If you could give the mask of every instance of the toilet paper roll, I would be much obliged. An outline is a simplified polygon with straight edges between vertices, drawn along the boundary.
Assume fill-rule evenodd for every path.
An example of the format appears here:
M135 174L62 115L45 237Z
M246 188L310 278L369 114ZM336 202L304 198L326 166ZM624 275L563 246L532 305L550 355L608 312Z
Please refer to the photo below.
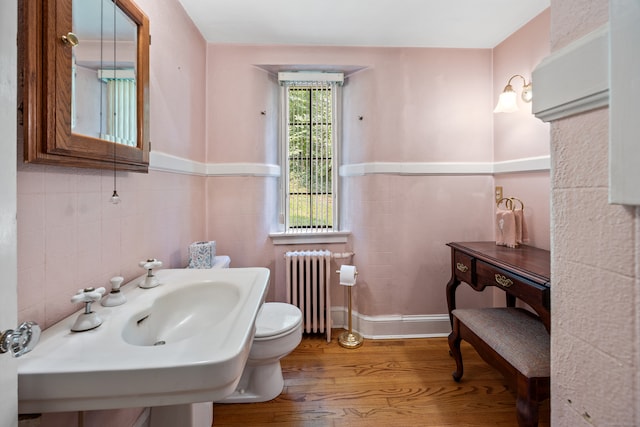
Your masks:
M351 265L342 265L340 269L339 277L339 281L341 285L346 286L354 286L356 283L356 279L357 271L355 266Z
M202 241L192 243L189 247L189 261L188 268L199 269L205 269L212 268L216 252L216 242L212 241L206 242Z

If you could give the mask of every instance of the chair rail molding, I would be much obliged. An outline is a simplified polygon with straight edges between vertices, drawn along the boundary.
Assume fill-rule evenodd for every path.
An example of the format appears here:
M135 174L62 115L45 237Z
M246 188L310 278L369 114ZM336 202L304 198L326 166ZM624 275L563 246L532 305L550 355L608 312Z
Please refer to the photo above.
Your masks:
M399 175L487 175L550 170L550 156L542 156L492 162L373 162L341 165L340 170L340 176L344 177L382 174Z
M456 175L487 175L550 170L550 156L532 157L493 162L375 162L347 164L340 166L340 176L347 177L382 174L399 175L433 175L437 176ZM151 151L149 170L203 176L247 176L280 177L280 169L279 165L255 163L203 163L156 151Z
M280 168L278 165L257 163L203 163L161 152L155 151L150 151L150 170L202 176L247 176L280 177Z

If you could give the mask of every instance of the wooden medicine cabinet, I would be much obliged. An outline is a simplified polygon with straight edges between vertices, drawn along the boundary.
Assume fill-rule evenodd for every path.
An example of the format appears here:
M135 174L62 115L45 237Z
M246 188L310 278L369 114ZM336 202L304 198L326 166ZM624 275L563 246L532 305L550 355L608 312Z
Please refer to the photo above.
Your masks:
M24 161L29 162L64 166L112 169L147 172L149 161L149 19L132 0L29 0L18 2L18 135L24 142Z

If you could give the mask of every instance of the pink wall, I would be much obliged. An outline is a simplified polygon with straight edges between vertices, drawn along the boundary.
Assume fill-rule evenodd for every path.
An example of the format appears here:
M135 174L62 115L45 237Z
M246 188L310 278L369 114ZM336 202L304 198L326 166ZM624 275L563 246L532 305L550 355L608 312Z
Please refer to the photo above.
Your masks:
M521 74L530 83L531 73L538 63L549 54L549 38L551 13L548 8L493 49L493 64L494 104L510 77L515 74ZM518 97L519 112L494 114L494 160L499 162L532 157L549 156L550 150L550 141L549 124L541 121L531 114L531 104L522 102ZM522 200L525 205L524 211L529 233L529 245L550 249L550 175L548 171L520 173L505 173L495 175L495 186L502 186L505 197L516 197ZM522 89L522 79L514 79L512 84L519 95ZM535 82L533 82L533 97L535 94Z
M348 77L344 89L345 162L352 163L367 161L491 161L492 115L488 107L493 101L493 90L486 82L491 80L491 50L453 49L424 49L218 45L209 44L208 49L207 94L207 154L209 162L276 162L277 144L274 124L277 120L277 86L274 78L257 67L315 65L342 67L362 66L367 68ZM260 111L267 111L267 117L261 116ZM364 121L356 120L363 115Z
M407 315L441 314L447 312L444 288L450 276L450 249L444 245L451 241L468 241L489 240L493 239L492 218L493 212L492 197L493 179L489 176L423 176L369 175L361 177L351 177L347 179L349 202L346 208L350 214L347 220L352 233L353 249L357 254L355 260L360 272L355 297L358 312L368 315L400 314ZM489 295L467 292L469 287L462 287L458 297L459 306L488 304Z
M241 46L208 45L207 153L209 162L275 162L277 150L277 85L274 78L255 66L310 67L314 64L365 68L348 76L344 87L343 164L370 162L491 162L496 154L495 144L512 159L548 155L548 127L529 113L507 117L512 120L502 133L491 111L498 92L488 82L494 82L496 62L509 69L525 66L529 73L548 50L548 11L503 43L497 54L490 50L410 49L327 47ZM493 240L493 177L484 175L452 176L374 175L343 177L345 224L353 234L345 247L355 251L360 274L355 299L356 310L367 315L404 314L439 314L446 311L442 288L449 278L449 251L444 243L456 240ZM284 278L281 251L273 247L267 234L274 228L278 181L274 178L246 177L220 178L208 178L208 238L217 240L225 253L231 253L234 265L271 265L273 276L270 298L283 294ZM527 201L532 244L549 247L549 173L505 175L495 178ZM487 304L486 296L462 293L461 304ZM509 129L523 129L518 148L510 149ZM510 65L512 52L517 50L516 65ZM334 301L342 299L340 289L336 288ZM258 114L266 109L267 117Z
M549 37L551 13L548 8L493 49L493 67L494 107L497 102L499 96L511 76L518 74L522 75L527 82L531 82L531 74L534 69L549 53ZM517 78L512 81L513 88L518 94L518 104L520 111L513 113L502 113L494 114L494 161L503 161L523 158L549 155L549 124L541 121L531 114L531 103L525 103L519 98L523 84L521 79ZM532 82L534 98L536 83Z
M136 0L141 9L149 16L151 37L150 56L150 77L151 93L150 110L151 132L151 149L187 159L201 162L205 161L205 133L207 128L205 120L206 96L204 85L206 68L206 43L178 0L169 0L160 2L152 0Z
M493 81L491 50L476 50L253 46L230 46L208 45L207 153L209 162L275 162L277 150L277 85L274 78L255 66L267 68L274 65L309 66L317 64L366 68L349 76L344 87L344 125L343 158L345 164L365 162L490 162L493 158L493 114L494 90L489 82ZM345 248L356 251L354 262L360 270L355 309L366 315L404 314L440 314L446 312L443 288L449 277L449 250L444 244L456 240L491 240L493 236L493 177L486 175L452 176L372 175L344 177L346 224L353 235ZM274 229L277 188L276 178L244 177L210 177L207 184L208 238L217 240L222 251L231 254L235 266L262 265L273 267L271 299L283 294L284 278L280 249L273 247L267 234ZM461 304L487 304L488 295L467 295L462 290ZM334 302L343 300L340 290L336 286ZM531 228L542 231L544 223ZM542 183L547 193L549 183ZM258 113L267 110L266 118Z
M18 320L34 320L45 328L81 308L68 301L78 288L107 286L110 276L121 275L128 281L142 274L137 262L152 257L160 258L167 267L181 267L187 264L187 247L193 241L202 239L205 234L205 178L154 171L147 174L117 173L117 187L123 202L117 206L108 202L113 188L113 172L18 163ZM151 141L152 149L199 161L204 161L204 125L205 96L202 89L206 59L205 42L183 11L178 1L165 1L160 5L150 0L137 0L150 19L152 39L150 54ZM86 426L132 425L141 410L87 412L84 416ZM78 417L75 413L45 414L42 426L76 426Z
M350 54L351 63L368 67L348 78L344 90L344 139L343 150L345 163L376 162L479 162L492 160L492 115L489 107L492 101L491 74L491 51L479 49L402 49L381 48L377 49L360 49Z

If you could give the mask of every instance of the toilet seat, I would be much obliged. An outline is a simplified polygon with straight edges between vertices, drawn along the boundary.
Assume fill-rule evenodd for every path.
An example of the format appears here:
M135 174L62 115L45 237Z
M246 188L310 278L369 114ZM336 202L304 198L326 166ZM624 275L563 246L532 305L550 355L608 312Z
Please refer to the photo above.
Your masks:
M287 334L298 327L302 321L301 311L297 307L286 303L272 302L263 304L256 320L256 331L254 337L255 341L269 340L274 339Z

